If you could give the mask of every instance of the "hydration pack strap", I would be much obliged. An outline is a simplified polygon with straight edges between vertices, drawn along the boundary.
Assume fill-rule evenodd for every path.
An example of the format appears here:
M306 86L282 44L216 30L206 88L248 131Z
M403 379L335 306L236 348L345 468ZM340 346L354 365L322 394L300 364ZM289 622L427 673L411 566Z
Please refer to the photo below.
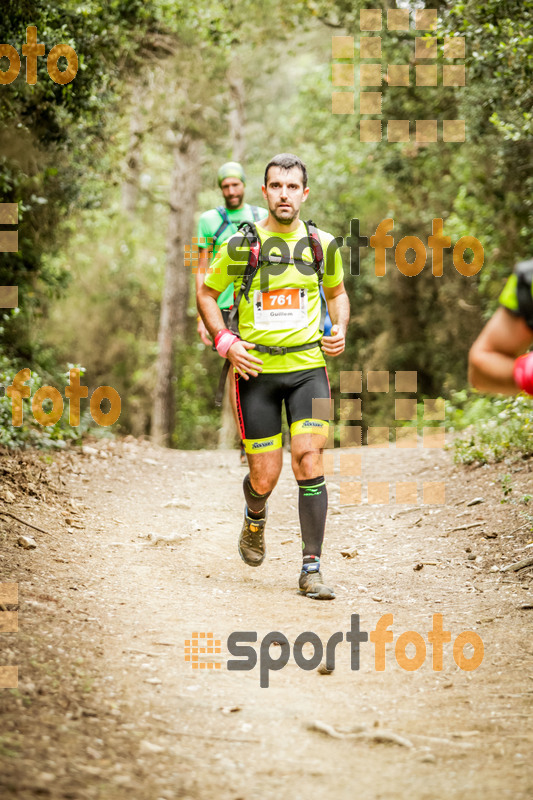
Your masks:
M213 235L213 247L215 247L219 238L226 228L231 225L226 209L222 206L217 206L216 210L222 218L222 221L219 227Z

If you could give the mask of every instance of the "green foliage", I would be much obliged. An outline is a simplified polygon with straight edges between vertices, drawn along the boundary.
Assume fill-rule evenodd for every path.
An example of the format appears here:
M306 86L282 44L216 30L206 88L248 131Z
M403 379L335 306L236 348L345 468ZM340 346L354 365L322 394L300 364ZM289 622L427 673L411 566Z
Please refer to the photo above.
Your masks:
M507 457L527 457L533 455L533 400L523 394L516 397L488 396L465 390L453 394L447 406L446 426L449 431L463 432L454 440L455 462L465 464L498 462Z
M505 474L500 476L500 482L504 498L501 502L505 502L509 499L509 495L513 492L513 488L510 474Z
M19 203L19 252L0 255L0 285L18 285L22 314L7 321L1 340L4 352L14 359L21 358L38 366L42 354L32 332L33 323L47 305L64 291L68 277L63 270L52 269L50 258L66 240L63 223L74 210L102 202L87 187L87 174L105 170L105 143L125 89L124 77L141 68L141 55L145 58L155 49L151 38L159 24L153 5L137 0L115 0L109 3L87 0L82 4L68 0L25 1L4 0L0 39L21 51L29 24L37 27L38 42L44 43L46 54L55 44L66 43L78 54L79 70L73 81L65 85L56 84L48 75L45 57L37 58L37 81L34 86L26 83L24 58L20 73L13 83L0 87L0 201Z
M485 249L485 265L475 278L462 277L453 266L451 250L444 253L444 277L432 277L430 252L425 270L413 279L400 274L389 249L385 277L374 275L374 250L361 248L361 274L349 275L348 250L342 250L352 313L345 354L328 362L332 390L338 394L341 370L417 370L419 397L451 397L449 422L457 430L468 429L467 438L457 444L458 458L471 462L501 458L516 447L531 453L530 410L522 400L506 401L463 392L468 350L484 319L493 311L505 277L518 259L533 255L531 149L532 0L433 2L440 16L439 35L465 36L467 82L464 88L411 86L405 89L383 85L383 128L387 119L466 119L466 143L420 143L360 142L357 101L355 115L331 114L331 35L359 34L360 8L393 8L393 0L298 0L290 5L279 0L196 0L112 0L4 2L0 38L20 50L27 25L35 24L47 50L63 41L79 54L80 69L73 83L61 87L49 80L45 59L38 59L38 84L28 87L22 73L12 85L0 87L0 202L18 202L20 253L0 255L0 285L18 284L22 301L20 313L4 313L0 339L4 371L21 362L41 374L55 374L57 363L83 362L89 387L111 384L123 398L120 429L138 434L149 431L159 310L163 286L171 156L169 142L187 131L204 143L199 212L221 201L213 178L221 161L232 157L228 120L231 96L226 74L230 62L243 79L246 116L247 201L261 203L260 187L265 163L274 152L295 151L308 163L311 192L302 215L337 236L348 236L350 219L359 218L361 234L371 237L381 219L394 218L394 241L411 234L427 242L433 218L442 218L453 245L462 235L476 235ZM174 444L179 447L215 446L218 417L212 402L221 361L198 342L191 300L185 342L178 342L175 379L176 421ZM142 118L142 170L136 214L128 220L122 213L119 194L128 153L130 115L135 107ZM414 76L414 28L406 34L383 30L383 50L389 63L409 63ZM391 425L391 395L363 393L365 424ZM15 443L34 433L11 430L6 421L2 435ZM439 48L439 72L445 59Z
M181 449L217 448L220 411L213 403L223 362L218 354L207 349L200 340L195 341L196 334L191 330L191 341L178 343L176 354L176 397L178 398L173 445Z

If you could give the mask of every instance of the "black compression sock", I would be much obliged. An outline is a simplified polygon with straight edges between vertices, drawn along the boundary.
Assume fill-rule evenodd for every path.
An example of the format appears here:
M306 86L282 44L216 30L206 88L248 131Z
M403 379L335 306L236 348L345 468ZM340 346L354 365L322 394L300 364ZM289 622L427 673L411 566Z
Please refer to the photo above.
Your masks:
M323 475L312 479L299 480L299 513L302 538L304 559L308 556L320 557L324 536L328 501L327 496L327 489Z
M266 503L271 493L270 491L262 495L258 494L251 485L249 473L245 477L243 483L243 488L246 502L248 509L248 516L253 519L261 519L265 517L265 513Z

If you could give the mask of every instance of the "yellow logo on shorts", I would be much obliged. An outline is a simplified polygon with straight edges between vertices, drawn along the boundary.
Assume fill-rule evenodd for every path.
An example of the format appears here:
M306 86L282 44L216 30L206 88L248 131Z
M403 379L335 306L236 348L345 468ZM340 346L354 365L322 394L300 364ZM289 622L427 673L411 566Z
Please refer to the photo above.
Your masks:
M275 444L274 443L274 439L270 439L270 440L258 442L253 442L252 447L253 450L267 448L265 447L270 447Z

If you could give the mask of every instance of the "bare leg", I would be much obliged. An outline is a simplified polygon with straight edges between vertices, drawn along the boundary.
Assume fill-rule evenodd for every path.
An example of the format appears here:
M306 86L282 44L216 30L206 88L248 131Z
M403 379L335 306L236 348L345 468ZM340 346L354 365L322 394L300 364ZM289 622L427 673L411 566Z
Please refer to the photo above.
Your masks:
M254 454L247 454L250 473L250 481L253 488L258 494L265 494L273 490L278 481L282 466L282 449L281 448L266 453Z
M266 551L264 537L267 513L266 504L270 493L274 488L278 480L282 464L282 448L270 452L257 454L247 454L250 472L244 479L243 486L246 503L246 509L244 522L239 541L238 549L242 559L250 566L259 566L264 560Z
M293 472L297 481L313 478L324 475L323 458L323 449L328 438L319 434L305 433L293 436L291 440L291 459Z

